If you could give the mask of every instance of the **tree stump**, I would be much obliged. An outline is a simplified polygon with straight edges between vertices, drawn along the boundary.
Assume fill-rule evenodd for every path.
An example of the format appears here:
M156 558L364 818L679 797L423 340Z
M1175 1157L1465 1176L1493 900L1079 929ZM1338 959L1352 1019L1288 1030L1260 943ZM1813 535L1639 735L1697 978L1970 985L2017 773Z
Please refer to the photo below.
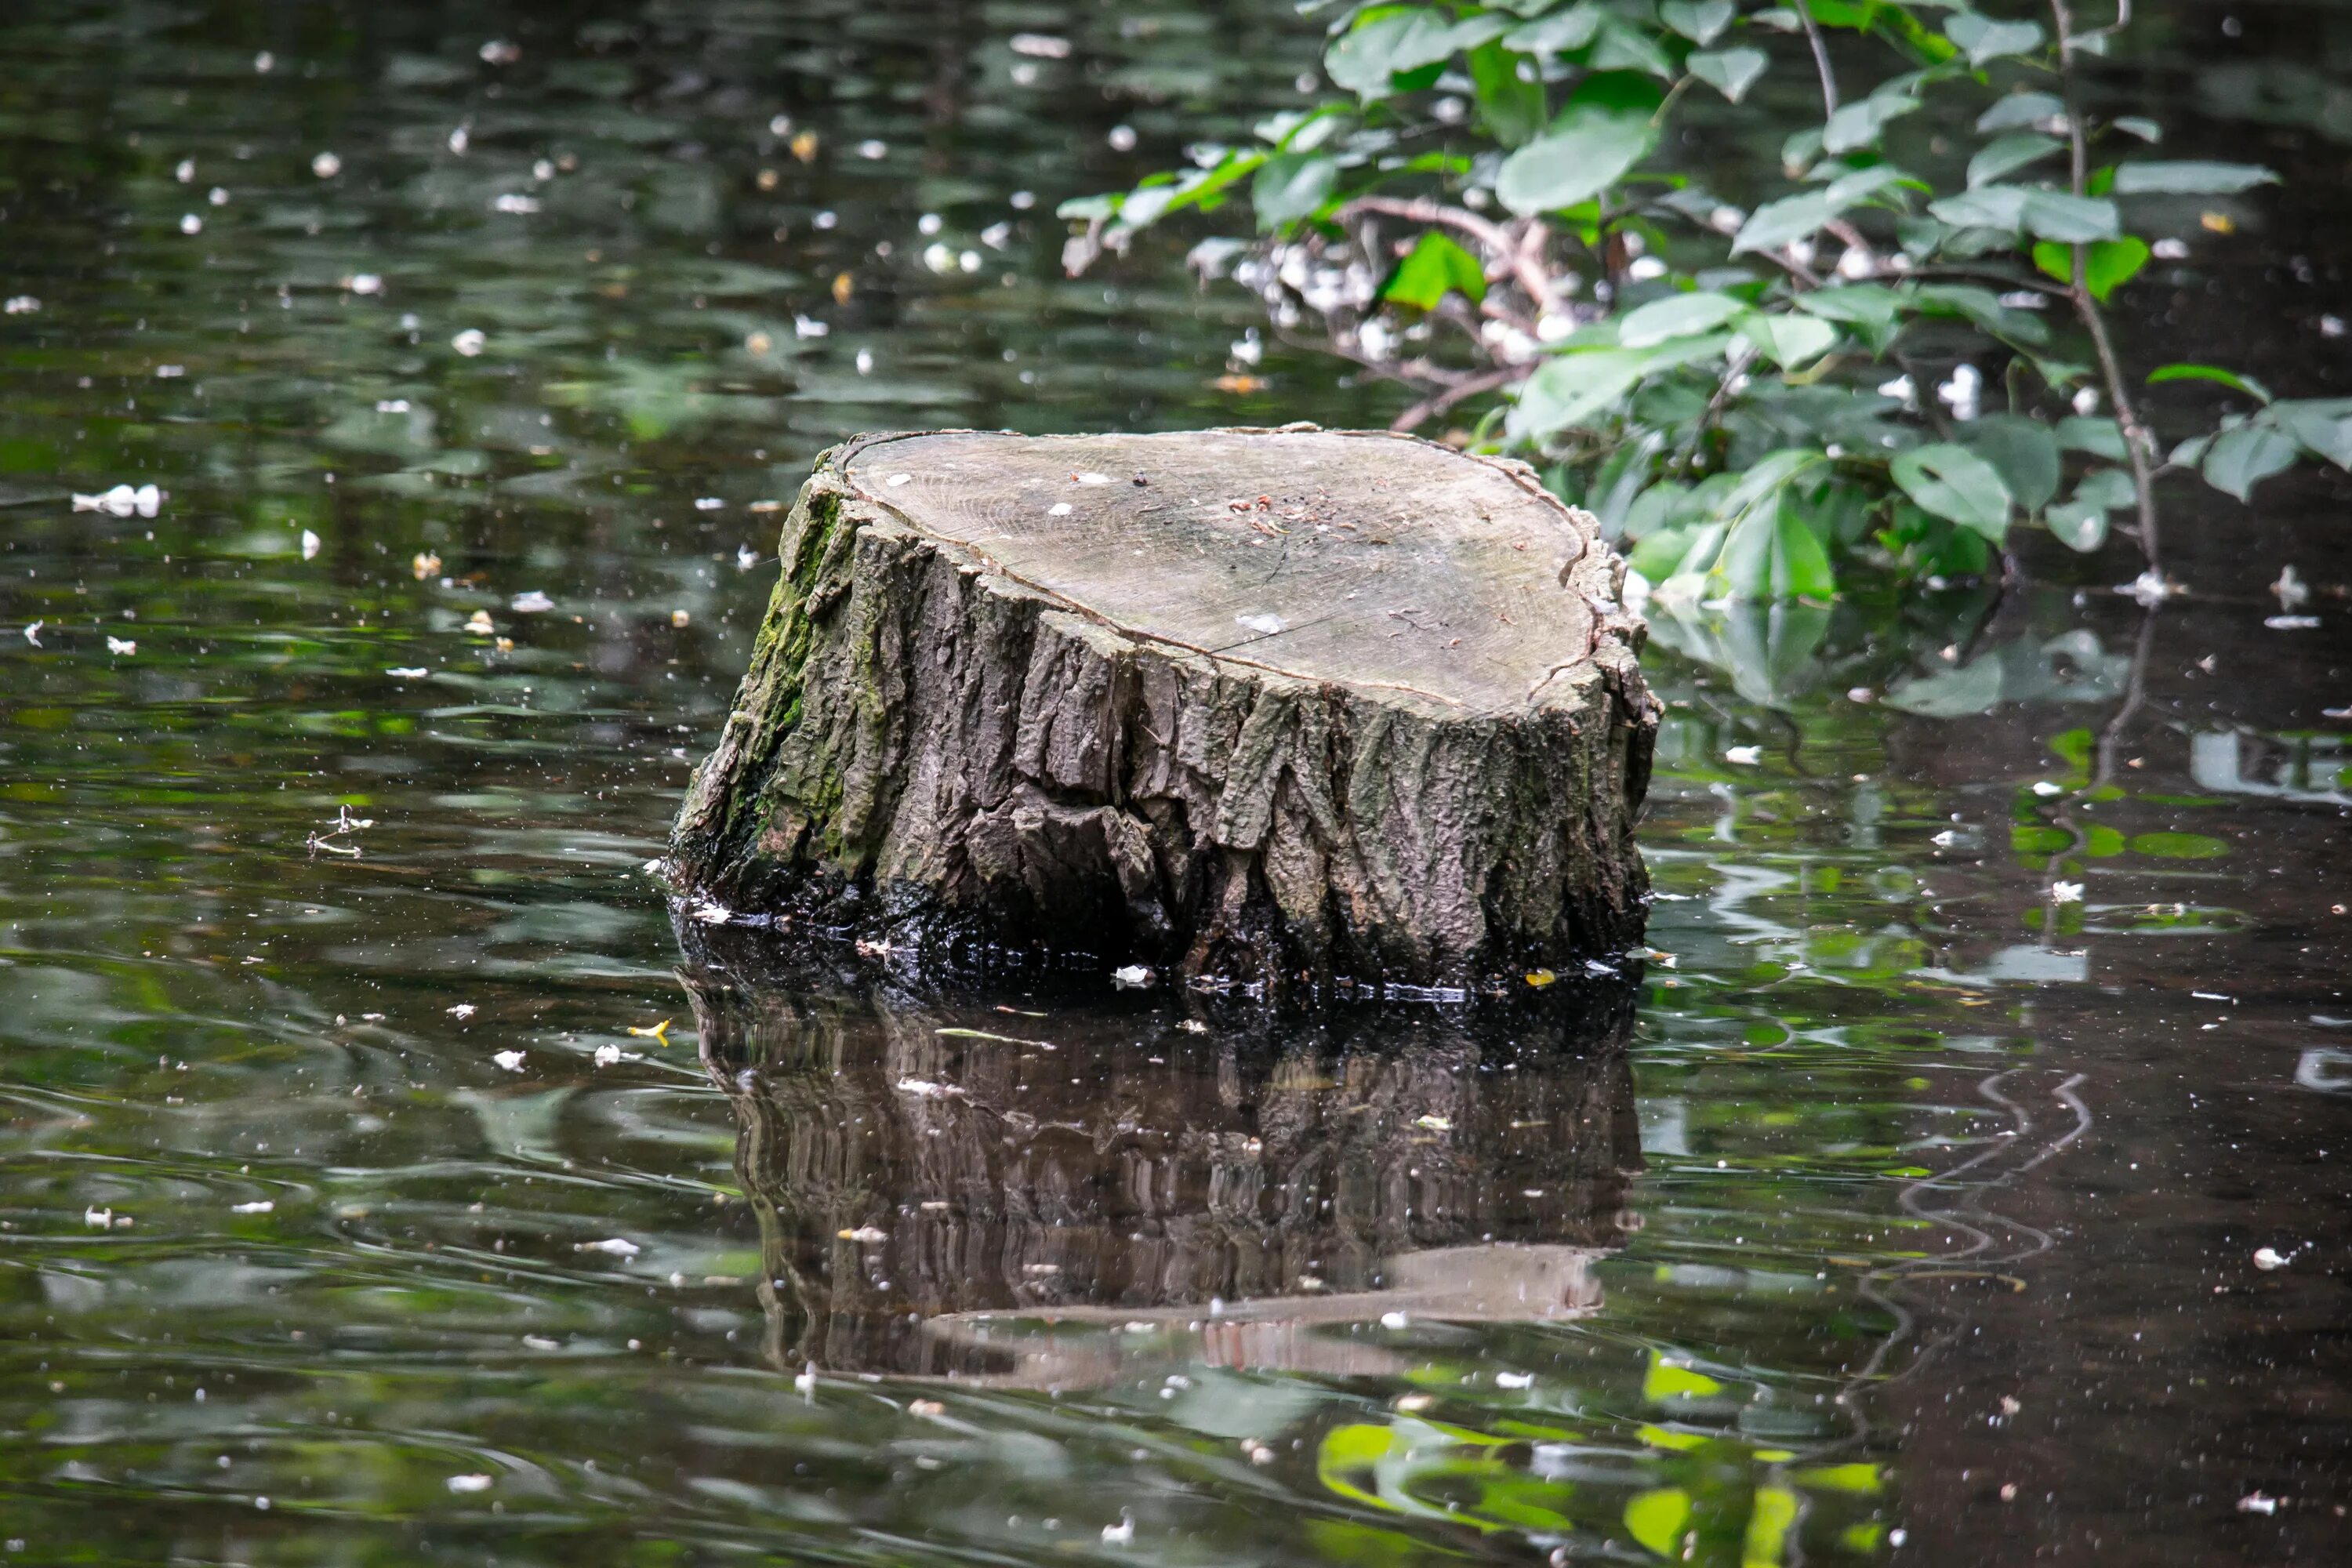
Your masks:
M1408 437L1292 428L1052 437L958 431L859 437L822 456L782 531L781 576L721 740L697 773L675 828L668 876L707 920L767 922L971 958L1026 951L1179 966L1191 976L1444 985L1620 952L1641 938L1648 889L1632 830L1649 772L1658 712L1634 663L1646 626L1619 602L1623 570L1588 514L1561 505L1526 468Z

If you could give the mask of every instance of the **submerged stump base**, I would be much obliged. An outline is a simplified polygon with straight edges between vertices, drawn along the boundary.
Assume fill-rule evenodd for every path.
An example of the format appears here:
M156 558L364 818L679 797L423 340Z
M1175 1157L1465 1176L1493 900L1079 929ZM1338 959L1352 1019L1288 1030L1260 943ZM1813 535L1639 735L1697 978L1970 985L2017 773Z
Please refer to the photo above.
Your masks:
M782 571L734 709L680 810L667 868L674 887L704 921L759 923L969 961L1020 952L1172 966L1195 978L1444 985L1620 952L1640 941L1648 892L1632 827L1648 777L1658 713L1634 663L1646 628L1618 600L1623 572L1588 514L1561 506L1526 468L1407 437L1291 429L1052 437L961 432L860 437L823 456L782 531Z

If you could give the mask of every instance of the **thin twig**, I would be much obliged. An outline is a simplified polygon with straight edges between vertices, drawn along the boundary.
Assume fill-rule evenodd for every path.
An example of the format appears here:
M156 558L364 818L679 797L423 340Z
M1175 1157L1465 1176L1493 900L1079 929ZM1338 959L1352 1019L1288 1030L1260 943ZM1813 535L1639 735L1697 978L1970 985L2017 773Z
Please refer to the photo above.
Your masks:
M1389 428L1399 433L1411 431L1470 397L1501 387L1527 374L1527 365L1507 364L1468 377L1412 405L1394 419Z
M1823 36L1808 5L1800 3L1796 7L1807 35L1818 72L1826 117L1835 115L1840 106L1840 94Z
M2148 572L2162 579L2158 526L2149 456L2154 440L2132 405L2103 314L2088 286L2088 247L2079 241L2071 246L2071 298L2091 338L2125 441L2133 474L2138 520L2137 537ZM2057 40L2070 151L2071 189L2077 197L2085 195L2087 184L2087 147L2072 68L2079 41L2074 35L2070 0L2050 0ZM2120 27L2127 13L2127 5L2116 25Z

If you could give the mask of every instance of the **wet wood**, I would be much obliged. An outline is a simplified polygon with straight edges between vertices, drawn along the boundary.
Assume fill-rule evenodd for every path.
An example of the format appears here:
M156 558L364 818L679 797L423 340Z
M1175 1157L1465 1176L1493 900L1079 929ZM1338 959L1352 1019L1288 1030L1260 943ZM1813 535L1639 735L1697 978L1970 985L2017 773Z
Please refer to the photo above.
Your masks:
M1431 984L1616 952L1639 940L1646 887L1633 836L1657 719L1634 662L1644 629L1617 601L1622 571L1588 515L1559 505L1526 468L1402 437L1292 429L1057 437L956 432L859 438L821 458L783 532L782 575L733 713L681 811L670 863L677 886L713 914L851 932L877 943L971 953L1032 947L1240 979L1342 976Z

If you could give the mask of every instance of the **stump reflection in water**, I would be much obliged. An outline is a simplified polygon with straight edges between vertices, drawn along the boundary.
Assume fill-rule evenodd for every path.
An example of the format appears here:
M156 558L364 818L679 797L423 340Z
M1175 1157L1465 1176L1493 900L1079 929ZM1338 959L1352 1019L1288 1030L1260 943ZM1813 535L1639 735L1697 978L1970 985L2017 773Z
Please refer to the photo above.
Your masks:
M1017 1385L1095 1386L1150 1366L1201 1363L1346 1375L1404 1370L1376 1325L1391 1313L1450 1321L1555 1321L1595 1310L1601 1291L1590 1264L1623 1238L1626 1178L1641 1165L1626 1045L1631 999L1580 999L1475 1026L1433 1013L1360 1012L1277 1029L1225 1021L1188 1027L1183 997L1134 1005L1017 998L948 1003L828 984L759 984L698 963L682 972L696 1012L703 1061L734 1104L739 1175L761 1227L769 1359L781 1368L956 1377Z

